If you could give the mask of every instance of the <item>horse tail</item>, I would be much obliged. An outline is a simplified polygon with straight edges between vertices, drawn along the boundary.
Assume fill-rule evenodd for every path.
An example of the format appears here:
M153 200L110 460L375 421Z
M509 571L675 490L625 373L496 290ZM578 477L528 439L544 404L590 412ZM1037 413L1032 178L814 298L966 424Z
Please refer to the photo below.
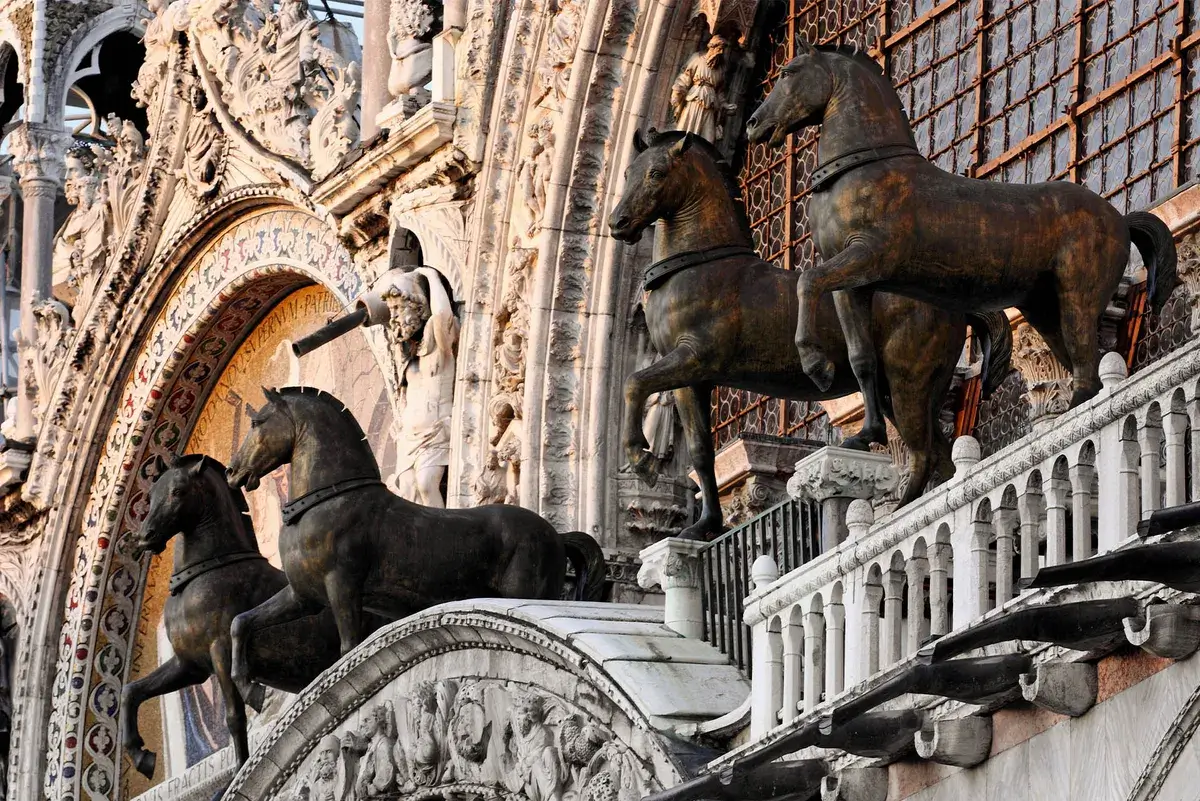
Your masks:
M967 314L967 318L982 352L982 396L988 398L999 386L1011 372L1012 342L1012 330L1007 315L1002 311L974 313Z
M567 532L562 535L567 556L573 567L576 574L575 601L604 601L606 576L606 561L602 549L594 538L583 532Z
M1177 256L1174 238L1168 226L1158 217L1150 212L1140 211L1124 215L1131 241L1137 248L1147 269L1147 289L1153 311L1158 314L1179 282L1177 274Z

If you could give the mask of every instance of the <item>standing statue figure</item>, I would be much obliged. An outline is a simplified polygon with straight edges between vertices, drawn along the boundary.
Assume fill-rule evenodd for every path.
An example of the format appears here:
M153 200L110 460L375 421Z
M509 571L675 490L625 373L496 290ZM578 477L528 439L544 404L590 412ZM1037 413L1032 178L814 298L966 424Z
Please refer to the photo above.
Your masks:
M407 111L414 111L428 101L428 93L425 88L432 75L433 65L432 39L438 21L433 10L422 0L391 0L389 17L388 46L392 61L388 81L388 90L393 99L402 100L408 98L413 107Z
M719 142L722 132L720 121L722 115L727 109L724 100L727 42L721 35L713 35L708 41L705 51L696 53L687 61L672 87L671 105L676 129L696 134L715 144Z
M647 402L643 419L643 431L649 444L649 452L664 462L669 461L674 454L675 430L675 399L673 390L652 394ZM648 348L642 362L638 369L643 370L649 367L657 360L655 352Z
M440 274L432 268L419 268L410 272L396 272L383 294L391 312L388 327L389 338L400 351L399 364L402 409L398 417L397 460L394 480L398 495L430 507L445 508L441 484L449 464L450 450L450 427L459 325Z
M383 796L402 788L407 781L407 769L402 749L398 745L398 735L394 709L390 701L378 705L371 712L363 734L348 733L346 748L360 755L357 777L355 783L358 798L363 800Z
M104 266L107 253L107 238L109 233L107 193L94 156L87 150L74 150L66 156L64 190L67 202L74 207L56 236L52 259L52 269L56 283L65 282L61 299L73 306L73 318L77 325L93 293L95 282Z

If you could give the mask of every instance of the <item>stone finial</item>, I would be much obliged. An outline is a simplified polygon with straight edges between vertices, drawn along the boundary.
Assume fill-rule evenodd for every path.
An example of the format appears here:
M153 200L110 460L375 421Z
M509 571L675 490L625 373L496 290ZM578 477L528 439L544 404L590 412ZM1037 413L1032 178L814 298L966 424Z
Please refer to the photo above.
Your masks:
M1103 387L1107 390L1114 390L1128 375L1128 369L1124 359L1121 355L1115 352L1107 352L1101 359L1098 372Z
M920 757L937 763L960 767L972 767L981 763L988 757L992 739L992 718L983 716L970 716L962 718L934 721L914 735L916 751Z
M665 593L664 614L664 625L686 637L703 638L703 616L701 592L701 555L706 543L678 538L666 538L641 551L639 555L642 565L638 572L637 580L640 587L650 589L656 586L662 587Z
M981 461L981 447L979 442L975 437L963 435L954 440L951 457L955 467L955 478L963 478L969 469Z
M753 562L751 569L751 577L755 591L761 591L779 579L779 569L776 562L772 556L763 553Z
M1125 633L1129 642L1156 656L1178 660L1189 657L1200 648L1200 609L1173 604L1151 604L1145 608L1144 622L1137 618L1126 618L1124 622Z
M851 450L829 446L809 455L797 463L795 473L788 483L788 490L792 497L822 501L833 498L869 499L892 492L898 484L899 477L889 455L871 452Z
M856 499L850 503L846 516L846 523L849 533L849 539L856 540L865 538L874 520L874 511L868 500Z
M1095 704L1098 690L1097 670L1095 664L1048 662L1034 666L1033 672L1022 676L1019 681L1024 699L1052 712L1071 717L1080 717Z
M876 767L846 769L824 778L821 787L821 801L884 801L888 792L888 774L886 768Z

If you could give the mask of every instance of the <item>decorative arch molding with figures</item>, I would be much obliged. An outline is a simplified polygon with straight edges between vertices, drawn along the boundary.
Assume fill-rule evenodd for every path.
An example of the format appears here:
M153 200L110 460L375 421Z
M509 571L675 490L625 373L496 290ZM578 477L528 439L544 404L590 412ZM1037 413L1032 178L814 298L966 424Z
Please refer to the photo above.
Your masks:
M244 211L233 223L216 232L158 296L146 298L147 308L156 310L123 363L131 365L108 406L110 416L96 428L94 468L82 483L86 500L79 520L80 536L67 591L48 740L51 745L43 790L48 798L74 801L115 797L121 767L116 712L121 688L128 678L147 567L131 559L128 538L145 514L156 458L169 456L185 445L207 396L241 341L286 296L305 285L323 284L344 306L361 292L363 279L327 224L300 209L273 207Z

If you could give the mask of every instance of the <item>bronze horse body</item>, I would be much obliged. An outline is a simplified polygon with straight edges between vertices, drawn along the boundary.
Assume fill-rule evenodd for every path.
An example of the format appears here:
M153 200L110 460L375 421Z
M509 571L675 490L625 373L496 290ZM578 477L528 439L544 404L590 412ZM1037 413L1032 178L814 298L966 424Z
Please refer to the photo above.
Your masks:
M643 306L651 340L662 359L626 379L623 442L632 469L652 484L659 468L640 426L645 400L654 393L673 389L690 454L702 486L702 510L699 521L681 534L695 539L722 530L709 419L711 390L719 384L784 398L813 401L849 395L859 388L848 366L855 360L843 336L834 299L824 298L816 306L816 332L821 345L839 364L834 381L822 389L806 376L792 338L798 311L796 288L798 274L764 262L754 253L751 233L729 173L713 146L700 137L680 132L652 133L649 144L636 136L638 154L627 172L624 194L609 220L613 237L633 242L656 220L655 262L647 272L652 277ZM883 293L873 299L869 323L882 371L879 394L866 397L864 428L846 445L865 449L871 442L887 442L883 415L890 417L913 454L904 503L918 497L936 466L950 471L950 447L938 424L938 415L963 346L968 316L942 312L927 304ZM986 347L985 388L988 392L1008 374L1012 332L1002 312L969 319ZM697 262L656 279L654 271L677 257Z
M210 457L189 454L162 468L150 494L150 508L135 543L134 554L138 559L145 552L161 553L170 539L179 533L174 552L174 569L164 610L165 626L174 656L147 676L124 685L121 701L122 739L136 769L149 778L154 772L156 754L146 750L138 730L137 711L144 701L200 683L216 674L225 705L227 722L239 766L248 758L245 699L232 680L231 625L236 616L261 604L286 586L286 577L260 554L244 496L227 485L225 466ZM302 618L260 636L246 656L260 682L292 694L300 691L341 656L336 626L328 609L317 615ZM372 628L381 621L371 619Z
M1148 267L1148 285L1153 308L1159 311L1177 282L1175 246L1170 231L1158 218L1144 211L1123 215L1097 194L1070 182L1018 185L971 179L944 172L920 156L900 98L875 61L851 48L815 47L801 42L798 55L785 66L772 91L748 121L750 141L768 140L778 147L788 134L806 126L821 126L809 211L813 237L825 261L804 272L797 285L800 309L795 340L805 371L820 387L830 386L837 369L821 341L819 300L830 291L846 293L838 313L852 349L872 355L874 351L862 341L872 333L864 323L874 290L898 293L956 312L986 312L1015 306L1046 341L1056 358L1072 371L1073 407L1098 393L1098 323L1126 268L1132 241ZM878 365L869 358L852 365L866 395L872 393Z
M362 642L364 610L396 620L440 603L470 598L493 597L557 600L561 597L569 559L577 575L576 597L581 600L602 600L606 567L602 551L593 538L578 532L560 534L538 514L521 507L497 504L470 509L435 509L412 503L390 492L380 479L379 466L357 421L341 402L329 394L308 387L263 390L269 403L251 416L251 429L227 471L229 484L255 489L260 478L283 464L291 463L289 503L284 507L279 546L288 585L264 603L233 620L233 674L240 687L252 682L246 644L254 642L265 628L330 607L337 623L343 655Z

